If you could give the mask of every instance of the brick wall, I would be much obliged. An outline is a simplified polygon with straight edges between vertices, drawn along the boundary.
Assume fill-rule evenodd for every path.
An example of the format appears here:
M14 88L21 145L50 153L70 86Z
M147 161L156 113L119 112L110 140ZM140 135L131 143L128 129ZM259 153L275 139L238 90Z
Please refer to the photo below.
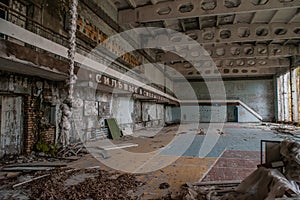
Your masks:
M24 153L29 154L33 149L34 145L38 138L37 137L36 127L37 121L37 116L38 106L37 98L32 96L24 96L24 121L23 125L24 131L23 129L24 135ZM45 142L50 143L54 143L55 141L55 127L50 127L43 132L45 135Z
M24 99L24 121L23 125L24 141L24 153L30 153L35 141L34 137L33 128L35 120L34 107L32 106L34 103L31 96L25 96Z

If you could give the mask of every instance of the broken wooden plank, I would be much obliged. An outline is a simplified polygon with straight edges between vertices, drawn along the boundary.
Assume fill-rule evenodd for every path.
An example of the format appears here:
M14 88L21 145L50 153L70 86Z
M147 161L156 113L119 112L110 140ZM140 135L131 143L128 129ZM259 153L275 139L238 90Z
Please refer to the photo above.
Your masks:
M193 186L203 186L218 185L224 185L231 184L236 185L234 184L239 184L242 182L240 181L213 181L209 182L205 182L189 183L189 184Z
M13 185L13 188L20 186L33 181L36 180L49 176L51 174L44 174L46 175L39 176L26 181Z
M3 168L2 171L42 171L55 169L55 167L12 167L8 168Z
M51 170L59 167L63 167L67 166L66 164L52 165L46 165L48 164L43 165L39 164L41 165L17 165L9 166L2 168L2 171L38 171Z

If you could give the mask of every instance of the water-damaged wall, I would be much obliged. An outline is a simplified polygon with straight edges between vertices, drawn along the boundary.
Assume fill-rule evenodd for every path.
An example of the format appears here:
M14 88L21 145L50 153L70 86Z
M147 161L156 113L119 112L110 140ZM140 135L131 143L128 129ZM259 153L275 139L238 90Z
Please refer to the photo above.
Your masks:
M5 154L16 154L21 152L21 148L22 144L21 142L22 136L22 97L6 96L0 96L1 112L1 122L0 143L1 141L0 150L0 157L1 157Z
M268 80L247 80L225 81L223 82L226 93L226 99L231 100L240 100L243 102L263 117L263 120L268 121L272 121L274 118L274 87L273 80L272 79ZM191 84L198 99L201 100L210 100L211 96L208 90L205 82L192 82ZM191 98L191 91L186 90L183 83L177 82L174 87L176 92L180 99L187 99ZM248 111L239 112L239 117L244 119L242 121L247 121ZM220 93L216 87L212 92L214 95L222 97L221 93ZM204 111L199 114L201 115L210 114L209 112L205 112L205 109L201 109ZM208 84L212 84L214 82L208 82ZM249 118L250 122L253 120Z
M1 157L4 154L13 154L23 152L30 152L39 138L45 142L54 143L56 135L56 114L59 113L55 106L61 102L60 100L62 96L59 92L59 87L63 91L62 85L51 81L47 81L39 78L33 77L21 76L16 74L1 72L0 77L1 120L0 143L1 143L0 150Z
M158 126L162 126L164 123L164 116L165 112L164 105L162 104L157 104L153 102L143 102L142 105L142 111L143 115L142 117L144 124L145 122L146 127Z

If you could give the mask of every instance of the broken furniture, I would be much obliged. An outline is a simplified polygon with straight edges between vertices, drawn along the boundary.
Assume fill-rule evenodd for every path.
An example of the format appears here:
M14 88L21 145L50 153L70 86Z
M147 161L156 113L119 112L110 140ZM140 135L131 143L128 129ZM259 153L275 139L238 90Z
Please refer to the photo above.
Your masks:
M108 125L110 135L112 139L119 139L121 136L121 131L119 127L115 118L109 118L105 120L107 125Z
M261 157L261 161L260 166L264 166L268 168L275 168L279 170L279 171L283 173L283 168L284 164L282 160L282 156L280 153L280 145L281 141L263 140L261 140L260 145L260 149L261 149L260 153Z
M284 197L300 199L300 191L299 187L300 179L300 144L292 140L277 141L263 140L261 142L261 164L257 170L256 170L246 178L239 184L232 185L231 183L220 182L209 185L209 183L203 183L187 184L183 187L180 198L185 200L196 199L232 200L273 200ZM225 185L225 188L221 185Z

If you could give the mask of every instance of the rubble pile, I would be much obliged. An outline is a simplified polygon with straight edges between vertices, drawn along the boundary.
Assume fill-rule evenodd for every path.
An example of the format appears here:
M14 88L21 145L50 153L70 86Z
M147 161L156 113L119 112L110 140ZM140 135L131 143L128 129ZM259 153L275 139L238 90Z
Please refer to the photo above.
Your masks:
M114 174L104 171L96 169L84 169L86 170L72 171L73 170L66 171L56 170L50 173L50 176L34 181L24 186L30 195L31 199L75 199L114 199L118 200L125 199L130 199L128 193L136 188L139 184L133 175L125 174ZM83 179L78 182L74 182L73 177L78 175L84 175L88 178ZM73 180L74 184L69 184L65 183L69 180Z
M284 173L287 178L287 179L292 180L298 183L299 185L300 181L300 144L297 142L290 140L285 140L281 142L280 147L280 153L283 157L283 160L285 164L285 171Z
M286 124L268 123L264 123L266 122L259 124L252 125L254 124L243 125L242 127L247 128L255 128L263 130L270 130L276 132L274 133L279 133L284 135L295 136L295 137L300 136L300 128L298 124L298 126L291 124Z
M204 185L200 185L196 183L197 184L186 184L181 187L181 190L178 196L174 198L169 199L182 200L220 200L224 194L234 190L238 184L237 183L219 184L209 185L202 184Z
M34 151L32 154L28 156L18 155L7 155L1 158L0 162L0 166L15 164L29 163L38 162L53 161L58 160L57 158L42 156L37 155Z
M266 165L262 165L239 184L234 185L231 183L221 183L212 185L201 183L187 184L183 185L179 196L175 198L164 198L167 199L198 200L251 200L255 199L260 200L274 200L279 197L283 197L290 196L300 198L300 191L299 187L300 181L300 145L298 142L291 140L285 140L280 143L280 154L284 165L281 169L277 168L267 168Z

